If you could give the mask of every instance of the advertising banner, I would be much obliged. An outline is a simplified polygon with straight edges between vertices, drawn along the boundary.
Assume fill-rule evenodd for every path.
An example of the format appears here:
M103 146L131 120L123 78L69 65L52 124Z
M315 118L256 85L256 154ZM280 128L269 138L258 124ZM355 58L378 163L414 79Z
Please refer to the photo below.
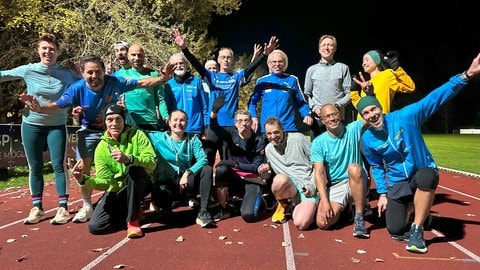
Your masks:
M0 124L0 169L8 168L21 165L25 166L27 163L21 138L21 124ZM72 126L67 126L68 134L67 138L68 142L67 151L67 156L74 158L75 156L75 148L77 140L76 135L76 131L80 127ZM50 160L48 149L44 153L44 161L47 162Z

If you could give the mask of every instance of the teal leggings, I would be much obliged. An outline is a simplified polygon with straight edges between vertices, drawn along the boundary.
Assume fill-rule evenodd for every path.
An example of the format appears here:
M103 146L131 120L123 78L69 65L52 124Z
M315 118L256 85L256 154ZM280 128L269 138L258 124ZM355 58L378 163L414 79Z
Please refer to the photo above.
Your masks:
M45 144L47 144L54 173L56 190L59 197L62 197L68 194L67 175L65 155L66 151L67 131L66 125L54 126L40 126L22 123L21 128L21 135L25 153L29 168L29 182L30 192L33 197L41 196L43 194L44 184L43 170L44 162L44 150Z

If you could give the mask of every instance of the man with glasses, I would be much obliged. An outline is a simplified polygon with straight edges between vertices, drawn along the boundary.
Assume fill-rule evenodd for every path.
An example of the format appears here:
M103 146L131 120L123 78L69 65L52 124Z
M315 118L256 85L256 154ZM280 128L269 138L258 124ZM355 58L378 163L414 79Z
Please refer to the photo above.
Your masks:
M256 133L260 126L261 132L265 132L264 126L265 120L269 117L278 117L280 120L286 132L290 132L299 131L296 121L297 109L304 123L310 126L313 122L313 118L310 115L310 110L305 100L300 87L299 82L297 77L286 73L288 66L288 56L282 51L277 49L271 52L267 59L267 64L269 68L270 74L264 76L258 79L256 85L248 103L248 108L252 116L252 128ZM261 99L262 105L260 115L260 124L257 114L257 104Z
M319 110L322 123L326 128L326 132L322 133L313 140L311 150L311 161L314 165L314 177L320 200L317 211L316 220L317 226L323 230L328 229L340 219L341 213L351 205L352 199L355 205L355 210L353 236L357 238L369 238L369 233L364 220L363 213L366 195L368 191L367 176L361 155L360 146L360 141L362 133L367 125L366 121L358 120L345 126L341 120L341 114L339 108L333 104L329 103L322 106L323 107Z
M235 130L226 130L219 126L217 119L218 110L224 102L222 96L215 100L212 109L210 123L210 128L219 136L223 138L227 144L227 156L216 165L215 184L219 206L214 216L215 221L229 217L234 209L231 204L227 203L229 195L231 196L236 195L242 198L240 212L243 219L247 222L253 222L258 220L260 207L261 203L267 204L263 200L263 193L266 181L261 178L258 173L258 169L264 159L264 149L267 143L265 137L254 132L251 127L252 123L252 119L250 113L245 110L238 110L235 114Z

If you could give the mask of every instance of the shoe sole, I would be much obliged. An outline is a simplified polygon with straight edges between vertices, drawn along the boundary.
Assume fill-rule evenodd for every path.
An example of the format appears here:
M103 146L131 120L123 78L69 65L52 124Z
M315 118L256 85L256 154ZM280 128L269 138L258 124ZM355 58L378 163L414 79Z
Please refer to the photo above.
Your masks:
M407 244L406 249L406 250L411 252L418 253L422 253L422 254L426 253L428 249L426 247L424 248L418 248L415 246L408 246Z
M25 219L23 223L26 225L31 225L36 224L46 219L47 219L47 217L43 217L45 218L40 219L36 222L33 222L26 220Z
M360 234L355 234L354 232L353 236L356 238L361 239L368 239L371 237L369 236L371 235L362 233Z
M69 220L64 221L60 222L59 221L51 220L50 224L51 223L53 225L62 225L68 223Z
M204 223L199 219L197 217L196 222L196 223L202 227L203 228L212 228L216 227L216 224L214 223Z

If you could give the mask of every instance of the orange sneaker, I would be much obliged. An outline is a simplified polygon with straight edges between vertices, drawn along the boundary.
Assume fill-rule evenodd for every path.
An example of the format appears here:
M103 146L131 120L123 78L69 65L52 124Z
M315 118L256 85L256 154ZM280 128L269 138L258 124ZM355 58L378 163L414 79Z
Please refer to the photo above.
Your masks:
M143 232L140 226L139 220L137 219L138 220L131 221L127 223L127 237L130 238L138 238L143 237Z

